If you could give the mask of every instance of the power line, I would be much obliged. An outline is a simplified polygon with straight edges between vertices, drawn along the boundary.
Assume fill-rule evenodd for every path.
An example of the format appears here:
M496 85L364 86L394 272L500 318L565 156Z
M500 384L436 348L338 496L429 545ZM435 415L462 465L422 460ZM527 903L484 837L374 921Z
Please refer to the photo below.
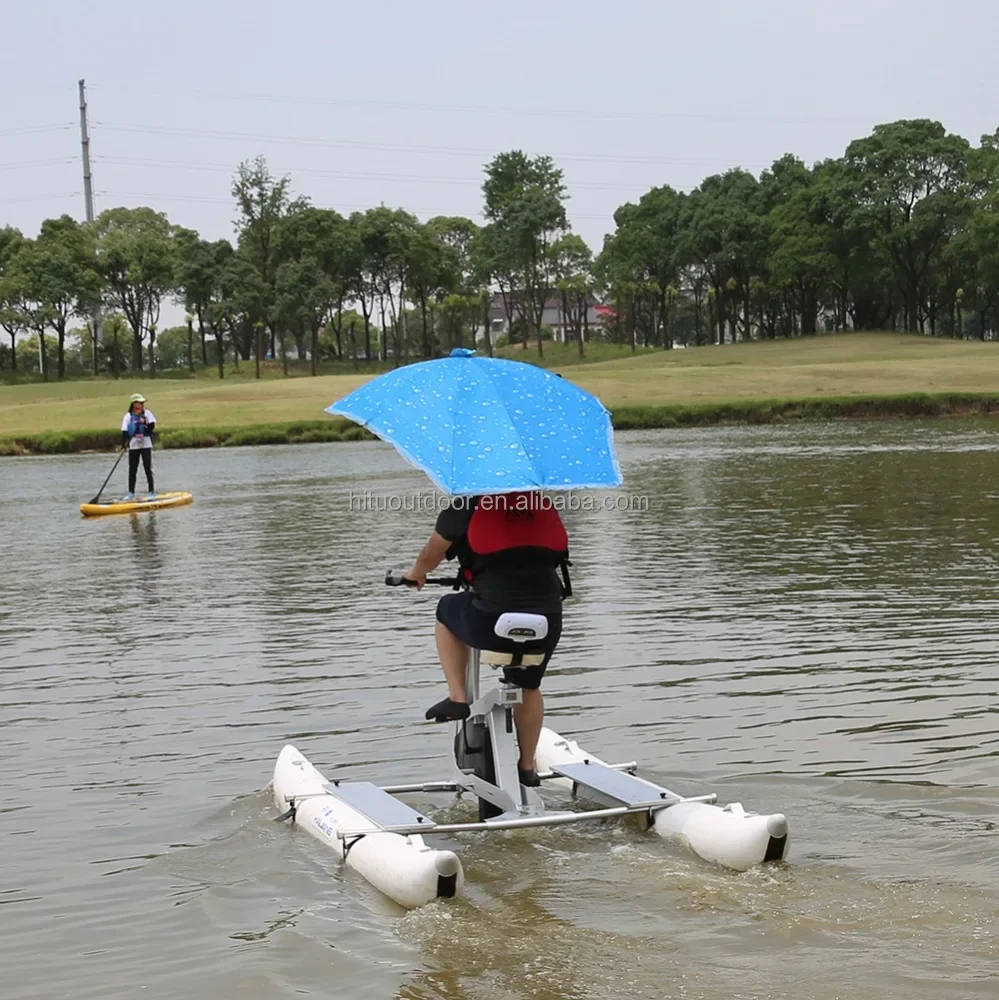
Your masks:
M17 197L0 199L0 204L12 204L54 200L64 200L78 197L81 193L79 190L71 193L64 193Z
M128 94L244 103L272 103L388 111L462 113L485 115L496 114L520 116L587 118L603 120L651 120L676 121L781 123L788 124L867 124L867 119L809 116L758 115L738 113L688 112L637 110L607 110L560 108L515 108L491 105L457 105L392 101L348 100L338 98L252 93L243 94L189 89L147 89L128 86Z
M140 199L167 200L212 203L234 204L233 199L216 196L196 195L186 195L162 193L119 191L111 189L101 189L95 193L100 197L118 197Z
M18 98L28 97L49 96L57 95L65 98L66 90L65 85L59 84L53 84L48 86L39 86L33 85L29 87L18 87L17 92Z
M419 144L402 144L315 137L287 136L161 127L99 121L94 125L109 132L158 135L180 138L195 138L231 141L363 149L402 153L420 153L460 156L495 157L496 150L473 149ZM732 165L732 160L651 156L621 156L593 153L559 153L550 155L557 161L628 163L651 165Z
M75 123L64 124L41 126L33 126L0 130L0 137L10 137L33 134L56 131L63 131L74 127Z
M51 159L28 161L0 164L0 170L4 171L21 169L36 168L53 165L63 165L75 162L72 158L63 158L59 159Z

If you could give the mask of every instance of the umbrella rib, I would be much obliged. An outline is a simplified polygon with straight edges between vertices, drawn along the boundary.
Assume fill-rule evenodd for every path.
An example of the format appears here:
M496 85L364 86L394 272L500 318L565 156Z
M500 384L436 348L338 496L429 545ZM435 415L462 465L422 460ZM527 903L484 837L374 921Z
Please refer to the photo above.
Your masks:
M459 424L459 415L458 411L461 407L456 407L455 418L452 425L452 437L450 453L451 455L451 481L455 482L455 462L457 431ZM451 376L455 394L455 400L461 400L460 390L453 366L449 367L449 375ZM443 492L449 493L448 489Z
M501 407L506 411L510 420L510 425L514 432L520 444L521 450L529 462L529 468L537 472L534 466L519 430L516 426L510 413L506 405L500 396L495 382L487 376L489 386ZM540 484L533 484L538 488L542 488Z

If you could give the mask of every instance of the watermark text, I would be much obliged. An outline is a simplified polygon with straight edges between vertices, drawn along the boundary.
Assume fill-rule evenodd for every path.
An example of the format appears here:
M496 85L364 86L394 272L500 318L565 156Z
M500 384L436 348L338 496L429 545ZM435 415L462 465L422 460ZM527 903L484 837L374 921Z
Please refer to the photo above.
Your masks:
M586 512L647 513L650 508L649 497L640 494L600 493L589 491L566 491L548 494L538 492L485 495L478 497L478 505L481 509L520 512L531 512L549 509L564 512ZM466 496L451 497L432 490L401 494L386 494L367 490L359 492L350 491L348 495L348 510L353 513L422 513L435 514L447 509L467 509L477 498Z

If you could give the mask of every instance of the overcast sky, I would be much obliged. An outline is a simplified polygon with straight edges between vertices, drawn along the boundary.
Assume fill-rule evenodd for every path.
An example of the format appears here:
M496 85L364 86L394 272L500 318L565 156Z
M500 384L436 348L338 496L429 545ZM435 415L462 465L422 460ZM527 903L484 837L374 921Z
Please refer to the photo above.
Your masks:
M232 235L231 175L240 160L264 154L276 172L292 174L294 190L344 213L385 202L420 215L463 214L478 218L482 167L495 152L516 148L551 154L566 173L573 228L598 250L616 207L660 183L688 190L705 176L739 164L757 173L787 151L811 162L838 154L878 123L905 117L933 117L974 142L999 125L999 4L994 0L537 0L352 0L253 0L32 2L3 5L0 116L0 221L35 235L42 218L67 212L83 218L76 84L81 76L88 82L97 209L148 203L211 239Z

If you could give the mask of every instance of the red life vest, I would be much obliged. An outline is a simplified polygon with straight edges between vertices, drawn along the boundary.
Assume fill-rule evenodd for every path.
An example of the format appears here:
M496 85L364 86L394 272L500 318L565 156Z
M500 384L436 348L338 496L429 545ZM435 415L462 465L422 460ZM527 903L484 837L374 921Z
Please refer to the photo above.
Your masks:
M558 512L540 493L514 493L480 498L470 519L466 533L462 569L465 580L471 584L476 574L486 569L519 568L530 566L562 568L564 596L571 594L567 571L568 562L568 537Z

